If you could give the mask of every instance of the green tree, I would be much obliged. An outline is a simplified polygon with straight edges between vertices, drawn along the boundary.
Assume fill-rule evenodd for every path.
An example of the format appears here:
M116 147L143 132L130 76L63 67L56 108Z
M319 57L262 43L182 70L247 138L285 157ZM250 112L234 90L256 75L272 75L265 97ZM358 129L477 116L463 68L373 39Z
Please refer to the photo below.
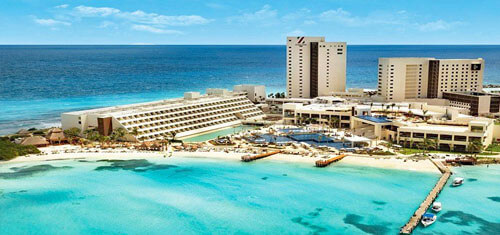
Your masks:
M332 117L329 119L329 123L330 127L334 128L338 128L340 123L340 119L337 117Z
M114 130L113 131L110 136L112 138L110 139L114 141L118 141L122 139L123 139L123 137L127 134L127 130L121 127L119 128L118 128Z
M474 156L476 156L476 154L481 152L482 151L484 147L482 143L481 142L476 140L476 141L469 142L467 149L469 153L474 153Z
M64 134L68 137L76 137L80 136L81 132L81 129L77 128L78 127L74 127L72 128L71 128L64 130Z

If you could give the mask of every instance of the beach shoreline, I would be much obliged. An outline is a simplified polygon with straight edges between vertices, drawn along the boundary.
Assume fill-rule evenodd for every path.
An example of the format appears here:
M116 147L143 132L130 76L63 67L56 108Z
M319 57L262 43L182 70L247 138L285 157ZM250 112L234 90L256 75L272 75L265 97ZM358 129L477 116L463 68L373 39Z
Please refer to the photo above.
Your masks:
M144 151L137 151L123 150L87 152L80 151L74 152L60 152L54 153L54 151L61 150L63 146L52 146L53 147L40 148L44 154L40 155L35 155L21 156L8 161L0 162L0 165L6 164L43 162L61 160L92 160L111 159L115 160L146 159L156 160L169 158L164 152ZM390 157L363 156L354 154L350 154L339 162L351 165L380 168L399 170L405 170L415 172L440 173L433 163L428 159L416 161L402 158ZM242 156L249 154L247 153L242 153L215 151L209 152L174 151L171 157L176 158L204 158L224 160L240 161ZM317 160L324 159L319 157L305 157L300 155L286 154L277 154L270 157L257 161L261 162L270 161L277 161L314 165Z

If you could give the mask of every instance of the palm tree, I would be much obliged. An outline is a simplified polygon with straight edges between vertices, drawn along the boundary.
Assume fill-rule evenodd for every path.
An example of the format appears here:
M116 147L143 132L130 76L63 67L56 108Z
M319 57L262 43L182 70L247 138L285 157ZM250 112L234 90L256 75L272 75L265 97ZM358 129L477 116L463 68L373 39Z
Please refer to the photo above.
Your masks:
M476 157L476 154L481 152L484 147L482 143L481 142L476 140L476 141L469 142L467 149L470 153L474 153L474 157Z
M331 117L329 120L329 125L333 128L338 128L340 123L340 119L337 117Z
M112 141L117 141L121 139L127 134L127 130L121 127L119 128L118 128L114 130L113 131L110 136Z
M427 115L426 115L428 111L429 110L423 110L422 113L423 111L424 120L427 120Z
M76 142L78 138L81 133L81 130L79 128L75 127L64 130L64 134L70 139L70 143L74 143Z
M134 128L130 133L135 136L137 136L139 133L138 129L139 128L135 127Z
M394 111L394 106L397 104L393 103L391 105L391 110Z
M424 149L424 154L429 148L433 148L435 145L433 140L426 138L425 139L424 137L423 142L422 144Z

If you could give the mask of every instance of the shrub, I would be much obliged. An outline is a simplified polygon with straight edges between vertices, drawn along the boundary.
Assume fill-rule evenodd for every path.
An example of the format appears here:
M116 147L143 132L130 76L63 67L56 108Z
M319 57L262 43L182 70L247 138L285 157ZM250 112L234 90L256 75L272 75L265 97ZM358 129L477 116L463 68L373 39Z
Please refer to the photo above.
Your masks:
M4 161L12 159L19 156L23 156L29 154L36 154L41 152L34 146L27 146L13 143L7 140L2 139L4 140L0 140L0 161Z

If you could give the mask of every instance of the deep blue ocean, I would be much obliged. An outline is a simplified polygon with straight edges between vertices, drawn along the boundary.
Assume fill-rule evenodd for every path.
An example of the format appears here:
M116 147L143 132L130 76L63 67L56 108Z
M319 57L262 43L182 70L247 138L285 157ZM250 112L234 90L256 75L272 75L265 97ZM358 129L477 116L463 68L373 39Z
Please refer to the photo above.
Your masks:
M266 85L268 92L285 91L285 46L0 46L0 134L4 134L14 132L21 128L35 127L47 127L58 125L61 112L113 105L148 101L181 96L186 91L203 91L207 88L231 88L236 84L249 83ZM488 84L493 83L500 83L500 46L365 46L348 46L347 87L375 88L377 83L377 61L379 57L401 57L474 58L483 57L486 62L484 83Z

